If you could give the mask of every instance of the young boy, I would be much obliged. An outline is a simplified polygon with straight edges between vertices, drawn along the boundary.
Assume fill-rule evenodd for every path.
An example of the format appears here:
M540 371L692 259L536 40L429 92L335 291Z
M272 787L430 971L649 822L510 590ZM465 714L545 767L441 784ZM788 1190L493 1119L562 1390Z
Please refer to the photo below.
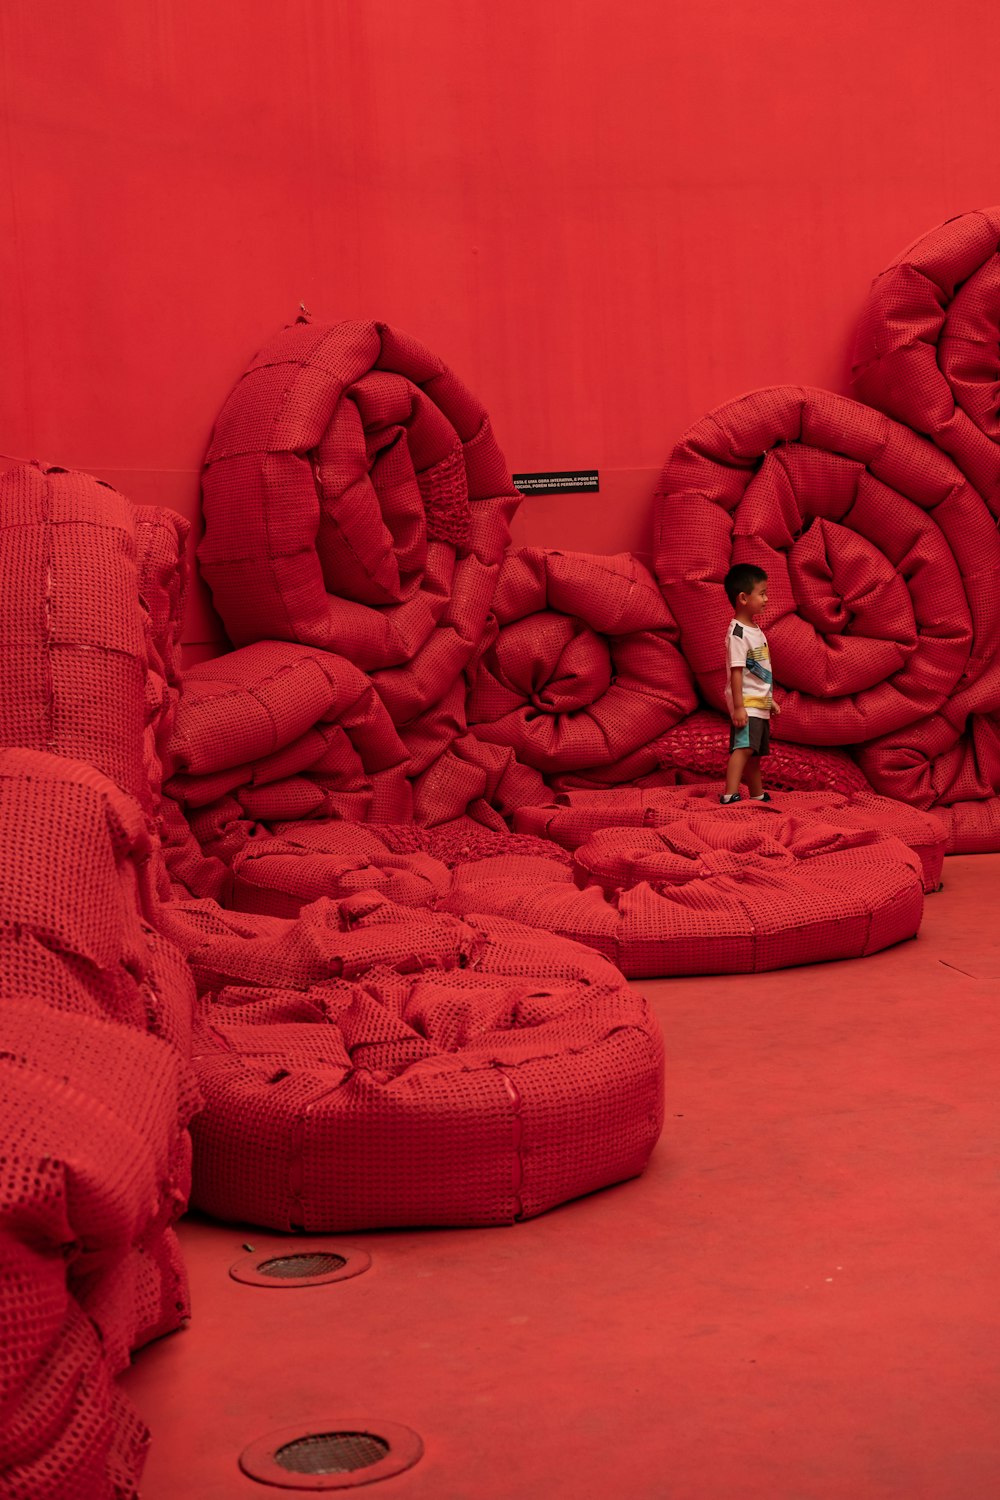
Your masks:
M727 573L723 584L735 616L727 629L726 646L727 685L726 699L732 721L725 791L720 800L724 805L741 801L740 785L745 776L751 799L768 802L772 799L762 786L761 759L769 753L769 718L781 712L772 695L772 674L767 637L753 622L767 606L767 575L760 567L750 564L735 564Z

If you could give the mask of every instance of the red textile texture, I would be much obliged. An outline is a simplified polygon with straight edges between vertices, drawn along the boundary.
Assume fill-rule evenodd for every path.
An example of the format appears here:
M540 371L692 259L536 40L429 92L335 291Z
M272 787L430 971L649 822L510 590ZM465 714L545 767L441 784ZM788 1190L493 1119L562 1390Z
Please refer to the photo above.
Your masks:
M450 909L502 915L592 945L630 977L756 971L869 954L917 933L922 915L923 889L919 858L896 838L872 829L836 827L815 817L778 816L760 804L740 804L726 810L733 818L698 813L662 829L610 829L593 835L576 853L574 875L547 860L508 858L465 865L454 871Z
M0 745L25 747L88 762L149 809L152 802L143 739L147 716L147 634L138 600L135 530L131 505L110 486L88 475L28 463L6 471L0 483Z
M717 789L690 785L673 787L621 788L614 791L580 791L563 794L549 807L524 809L514 821L518 830L551 840L568 850L576 850L596 833L606 829L659 828L688 820L693 814L729 820L736 809L719 805ZM920 857L925 891L935 891L940 885L947 832L941 819L867 790L846 795L838 792L777 792L773 803L760 806L765 816L753 825L768 826L768 821L792 816L805 822L811 819L836 827L872 830L897 837Z
M997 811L997 795L1000 791L1000 711L992 714L974 714L963 720L961 697L942 711L858 751L859 762L874 786L887 796L947 815L948 827L954 831L947 852L991 852L1000 849L1000 822Z
M480 740L510 747L523 763L550 774L608 765L639 751L694 709L696 701L691 675L677 647L678 631L652 574L631 554L604 556L526 548L506 556L492 606L498 630L471 674L467 710L471 732ZM657 763L650 753L647 770Z
M653 742L649 750L655 753L659 772L639 774L646 761L646 750L613 766L585 773L550 777L550 785L555 791L607 787L632 783L670 785L704 780L723 781L729 756L729 718L701 708ZM773 739L764 774L769 788L787 791L832 791L847 794L871 789L864 774L846 751L834 748L804 745Z
M947 456L928 442L879 413L842 397L804 387L779 387L755 392L716 410L690 430L663 468L656 500L656 568L681 631L683 647L708 701L721 708L725 674L723 641L732 610L720 584L731 562L753 562L768 571L770 603L761 622L768 634L782 715L775 728L784 740L817 744L858 744L903 728L961 694L971 710L987 707L1000 682L1000 539L986 506Z
M988 503L995 516L1000 514L1000 437L996 392L1000 374L1000 205L951 218L917 239L874 279L859 325L854 356L853 391L858 397L930 437L951 456Z
M371 676L396 725L408 724L444 696L479 648L518 496L484 408L447 367L418 342L384 324L354 322L323 328L300 323L283 330L253 360L215 421L203 479L205 536L199 548L200 565L231 639L238 645L265 638L291 640L343 654Z
M214 832L222 815L226 826L243 822L248 835L254 824L301 818L336 818L379 822L406 819L412 808L406 751L369 679L348 661L331 653L286 642L262 641L188 669L181 677L181 695L168 748L172 773L166 788L186 812L203 847L212 853Z
M523 851L565 860L563 853L541 839L487 830L466 819L438 830L423 830L414 825L372 826L330 822L305 822L276 825L273 837L257 836L237 851L232 864L231 909L288 917L296 916L303 906L319 898L348 896L361 891L377 891L403 906L435 906L450 890L449 869L467 860Z
M204 857L177 803L163 792L163 782L172 772L168 746L172 734L180 690L182 624L187 584L186 551L189 522L174 512L154 506L134 506L132 512L135 531L139 600L146 627L147 645L146 697L148 715L144 743L144 757L169 883L179 896L224 896L229 874L220 861Z
M187 1282L171 1225L187 1204L191 1170L189 1120L200 1101L188 1061L194 992L191 974L180 953L151 926L156 908L154 846L142 809L92 766L32 750L0 749L0 964L0 1129L5 1146L0 1168L0 1457L4 1495L81 1497L134 1496L145 1450L146 1430L112 1383L135 1347L178 1326L189 1313Z
M223 912L211 903L174 904L168 914L205 995L195 1059L207 1104L195 1124L195 1203L217 1216L287 1229L338 1230L394 1225L508 1223L642 1171L662 1124L663 1057L659 1031L644 1002L600 956L545 933L492 917L469 918L405 909L370 891L344 901L316 901L295 922Z

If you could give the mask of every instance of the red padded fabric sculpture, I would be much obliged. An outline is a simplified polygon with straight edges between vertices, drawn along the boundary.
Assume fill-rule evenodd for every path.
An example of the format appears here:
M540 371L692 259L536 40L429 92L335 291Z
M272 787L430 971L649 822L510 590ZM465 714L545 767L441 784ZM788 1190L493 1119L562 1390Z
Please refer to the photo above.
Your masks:
M948 853L981 852L1000 849L997 795L1000 791L1000 714L973 715L963 722L960 701L902 731L859 749L859 762L874 785L886 795L919 807L946 814L950 832Z
M187 1126L199 1099L189 1064L193 979L179 952L153 929L155 864L141 808L91 766L38 752L0 749L0 996L0 1128L5 1145L0 1171L0 1380L4 1495L95 1500L134 1495L147 1437L141 1423L111 1383L137 1346L177 1327L189 1312L187 1281L171 1225L187 1204L192 1164Z
M858 397L930 437L953 458L995 513L1000 517L1000 433L996 394L1000 371L1000 205L954 217L919 237L874 279L860 322L854 355L853 390Z
M919 858L899 840L871 829L838 828L813 817L799 820L754 803L724 809L736 816L694 815L665 829L612 829L595 835L575 853L575 876L542 859L498 859L457 868L449 904L452 910L501 914L589 944L613 960L629 977L754 971L868 954L917 933L922 915L923 892Z
M677 629L652 574L631 554L604 556L526 548L508 555L501 570L492 609L500 632L482 656L471 679L467 710L471 732L482 740L511 747L521 762L548 773L609 765L642 748L694 709L696 700L690 673L677 648Z
M199 548L201 566L227 630L236 645L266 638L291 640L341 653L370 673L396 724L407 724L442 697L480 646L511 517L520 502L484 409L451 371L416 341L380 323L345 323L326 329L301 323L285 329L256 356L219 414L204 465L205 536Z
M883 415L849 400L807 387L779 387L753 393L714 411L691 430L665 465L656 500L656 568L682 633L683 648L709 701L722 706L724 633L732 612L720 582L733 561L758 563L768 572L770 604L764 617L782 706L781 737L805 743L856 744L895 731L935 710L958 692L992 692L1000 673L1000 596L996 588L1000 547L995 525L980 498L944 453Z
M519 831L552 840L567 850L576 850L598 831L668 827L696 815L729 819L735 808L719 806L715 788L691 786L622 788L612 791L580 791L562 794L551 806L525 809L514 820ZM847 795L837 792L785 792L762 811L772 819L792 816L805 822L811 819L836 827L870 830L897 838L920 856L925 892L939 888L947 835L941 819L877 794L869 790ZM756 821L768 827L766 819Z
M551 777L549 786L558 791L616 786L634 782L643 785L670 785L708 780L723 782L729 755L729 719L709 710L698 710L659 738L646 751L606 768ZM765 770L769 788L790 791L816 790L849 793L871 789L865 776L846 751L792 743L773 738ZM642 771L650 752L655 754L659 771L647 774Z
M146 720L146 631L139 607L132 506L110 486L85 474L34 464L9 469L0 482L0 744L41 750L90 763L147 807L152 803L142 741Z
M345 659L328 652L283 642L262 641L191 668L182 674L181 695L168 748L173 772L166 789L187 810L210 807L224 797L238 804L238 816L263 822L308 817L395 822L409 815L411 808L407 755L385 709L366 676Z
M348 901L316 901L294 922L224 913L207 904L170 908L171 928L186 946L201 990L212 998L202 1011L196 1062L207 1105L195 1124L195 1203L215 1215L284 1229L339 1230L397 1224L497 1224L532 1216L559 1202L642 1171L662 1124L662 1048L644 1001L598 955L511 922L406 910L369 891Z

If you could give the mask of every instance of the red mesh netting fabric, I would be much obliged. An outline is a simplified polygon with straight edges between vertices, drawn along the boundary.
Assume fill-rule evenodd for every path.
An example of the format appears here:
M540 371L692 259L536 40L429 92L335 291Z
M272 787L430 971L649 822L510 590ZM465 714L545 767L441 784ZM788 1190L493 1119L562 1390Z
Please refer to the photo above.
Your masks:
M730 720L710 710L698 709L636 756L608 768L550 777L550 786L556 791L617 786L632 782L664 785L706 780L724 782L729 753ZM848 794L871 789L865 775L846 751L834 748L804 745L773 739L765 770L767 784L771 789L831 791ZM659 772L644 773L649 753L655 753Z
M696 701L691 675L677 647L678 632L654 577L630 554L604 556L526 548L508 555L502 566L493 605L498 632L471 675L467 709L470 731L481 740L511 747L520 761L548 774L610 764L642 748L694 709Z
M201 567L230 636L237 645L265 638L291 640L341 653L371 676L396 725L406 725L444 696L479 647L518 496L482 405L444 364L415 340L381 323L355 323L325 328L299 324L285 329L255 357L219 414L204 465L205 536L199 548Z
M795 818L755 803L725 808L734 818L695 814L664 829L612 829L596 833L575 853L575 876L548 860L510 858L460 866L454 873L450 909L498 914L585 942L606 955L629 977L755 971L868 954L916 934L922 917L923 887L919 858L897 838L872 828L835 827L817 817Z
M779 732L785 740L821 744L856 744L893 732L932 712L958 693L991 692L1000 671L1000 597L996 589L1000 549L995 523L979 496L946 455L924 439L859 403L810 388L779 387L753 393L714 411L691 430L665 465L656 500L656 567L702 690L715 707L723 706L725 632L732 610L720 584L731 562L752 562L767 570L770 603L761 623L767 632L782 711Z
M580 791L564 793L549 807L524 809L514 821L519 830L555 841L566 850L576 850L594 834L605 829L660 828L688 820L694 814L726 820L735 809L718 805L716 789L689 785L673 787L620 788L614 791ZM761 810L772 819L792 815L804 823L811 819L837 827L867 829L893 835L920 856L925 892L939 888L947 834L942 819L867 790L844 795L838 792L783 792Z
M406 910L369 891L348 901L316 901L294 922L224 913L205 904L172 909L207 1001L203 1006L196 1063L207 1105L195 1123L195 1203L218 1216L286 1229L339 1230L387 1225L508 1223L641 1171L662 1127L663 1058L659 1032L644 1002L599 955L505 920Z
M147 632L139 606L135 532L131 505L110 486L85 474L32 464L9 469L0 483L0 745L27 747L90 763L147 807L151 798L143 738L147 717Z
M959 215L922 235L874 279L859 325L854 358L853 391L858 397L930 437L953 458L996 514L1000 513L1000 433L996 396L1000 365L1000 206Z

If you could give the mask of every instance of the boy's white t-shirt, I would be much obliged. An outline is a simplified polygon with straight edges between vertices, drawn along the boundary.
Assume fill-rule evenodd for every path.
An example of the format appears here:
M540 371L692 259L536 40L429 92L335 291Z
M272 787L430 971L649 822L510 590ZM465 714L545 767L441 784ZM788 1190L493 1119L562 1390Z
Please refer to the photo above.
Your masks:
M772 677L769 649L765 633L754 625L747 625L734 618L728 627L726 639L726 679L725 698L731 716L734 710L730 673L732 668L742 667L742 690L743 704L749 717L769 718L772 705Z

